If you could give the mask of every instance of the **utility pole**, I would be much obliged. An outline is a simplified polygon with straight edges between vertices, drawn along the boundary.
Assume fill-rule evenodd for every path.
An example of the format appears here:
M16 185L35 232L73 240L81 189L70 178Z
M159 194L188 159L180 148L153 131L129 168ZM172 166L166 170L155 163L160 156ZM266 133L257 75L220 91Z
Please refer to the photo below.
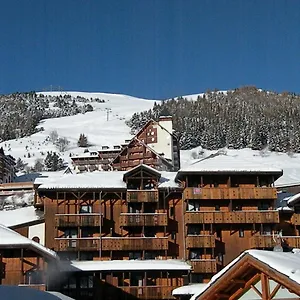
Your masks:
M111 111L111 109L109 108L105 108L107 116L107 122L109 119L109 114Z

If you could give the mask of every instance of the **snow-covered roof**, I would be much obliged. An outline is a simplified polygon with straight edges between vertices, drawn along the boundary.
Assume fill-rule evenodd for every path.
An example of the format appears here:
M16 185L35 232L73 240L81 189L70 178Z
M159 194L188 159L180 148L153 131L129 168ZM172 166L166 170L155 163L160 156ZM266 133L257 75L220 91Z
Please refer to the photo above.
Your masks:
M5 226L0 224L0 249L11 248L20 248L24 247L29 248L34 251L40 254L44 257L55 259L58 259L57 253L53 251L30 239L23 236L11 229Z
M205 283L198 283L196 284L191 284L182 286L177 288L172 291L172 295L174 296L185 295L191 295L198 294L205 288L207 284Z
M288 206L294 206L300 199L300 193L299 193L297 194L296 194L290 197L289 198L287 201Z
M151 270L159 270L163 271L167 270L171 271L174 270L188 271L191 269L191 265L181 260L173 259L166 260L121 260L99 261L71 261L71 264L62 262L61 266L63 271L69 272L82 271L128 271Z
M24 224L40 221L42 222L43 218L42 214L37 214L36 209L32 206L27 206L29 207L18 208L11 210L1 210L0 213L0 224L2 224L7 227L15 227Z
M97 151L95 155L94 153L96 152L84 152L86 153L77 154L71 157L71 159L87 158L92 158L99 159L99 156Z
M216 155L212 155L204 159L198 161L179 170L178 173L239 173L244 173L267 174L273 174L278 176L278 177L282 175L282 169L273 167L265 164L256 164L250 161L245 160L238 157L231 156L227 155L218 154Z
M193 296L190 300L194 300L198 298L202 294L219 279L224 275L226 277L226 272L230 270L237 262L241 260L244 256L249 255L253 258L264 264L269 268L286 276L291 280L299 284L300 284L300 253L284 252L280 252L260 250L246 250L239 256L230 263L218 273L212 277L210 281L205 288Z
M124 173L124 177L126 177L133 173L140 168L146 169L147 170L151 173L153 173L157 175L159 178L161 175L161 173L157 170L145 164L141 164L129 170Z
M40 185L38 189L40 190L61 189L95 189L104 188L108 189L112 188L117 189L126 189L126 184L123 180L124 171L114 171L108 172L110 171L104 172L99 171L97 172L86 173L74 174L67 174L56 180L50 180L50 182L46 182Z
M122 171L99 171L97 172L86 173L72 174L66 174L58 178L48 180L39 186L38 190L70 189L126 189L126 184L123 180L123 176L128 172ZM155 170L159 174L161 174L161 176L159 184L159 188L175 188L180 186L175 182L176 172L164 172L166 171L159 172Z

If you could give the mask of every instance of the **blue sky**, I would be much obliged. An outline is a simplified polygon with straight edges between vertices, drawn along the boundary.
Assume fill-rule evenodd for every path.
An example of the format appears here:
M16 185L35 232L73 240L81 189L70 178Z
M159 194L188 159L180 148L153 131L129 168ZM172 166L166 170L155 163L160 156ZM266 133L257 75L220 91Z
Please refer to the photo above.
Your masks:
M127 94L148 98L163 99L175 96L202 92L208 89L230 89L245 85L254 85L267 90L300 92L300 1L296 0L165 0L8 0L0 0L0 93L39 90L52 86L60 86L65 90L95 91Z

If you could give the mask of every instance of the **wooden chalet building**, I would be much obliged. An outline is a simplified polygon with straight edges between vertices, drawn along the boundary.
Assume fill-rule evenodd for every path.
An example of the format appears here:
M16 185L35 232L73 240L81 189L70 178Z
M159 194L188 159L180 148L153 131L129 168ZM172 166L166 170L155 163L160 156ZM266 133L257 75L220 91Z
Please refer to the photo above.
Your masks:
M47 273L50 269L55 270L57 269L58 255L53 251L32 240L25 237L1 224L0 226L0 285L15 285L28 287L40 290L45 290L49 280ZM47 265L51 265L51 267L46 268Z
M293 300L300 299L300 278L299 274L300 268L300 253L277 252L258 250L247 250L225 267L225 268L215 275L207 285L200 287L198 293L196 288L193 292L196 293L189 300L211 300L209 299L219 300L223 299L230 300L259 300L286 299ZM184 297L179 298L184 300Z
M70 268L65 269L66 281L60 286L50 287L77 299L96 299L100 295L105 299L172 299L171 290L183 284L191 268L190 264L182 260L184 256L184 249L181 245L183 238L183 229L180 219L182 215L182 187L174 181L177 172L158 171L146 165L140 165L128 171L97 172L63 176L58 180L43 184L38 187L38 196L44 205L45 219L45 245L58 253L62 260L79 261ZM102 265L101 261L111 261L112 264ZM135 268L136 260L141 261ZM129 264L134 268L128 269Z
M250 248L271 249L277 242L267 243L280 228L279 213L275 208L276 192L274 181L282 175L282 170L261 165L256 166L229 156L219 155L207 158L177 172L171 172L158 170L144 164L139 165L129 170L65 175L56 180L46 181L37 187L37 201L43 204L45 215L45 246L56 251L62 260L72 261L71 266L66 268L66 282L53 288L77 299L95 299L100 295L105 298L116 297L127 299L174 299L171 293L172 289L187 282L208 282L210 278L245 250ZM154 265L165 260L167 265L158 264L156 269L149 269L150 264ZM126 271L128 260L134 268ZM85 288L81 288L81 276L83 279ZM140 266L132 263L141 260Z
M141 164L147 165L159 170L172 171L177 171L180 167L180 157L179 144L177 138L173 133L172 118L171 116L166 116L164 117L160 117L159 121L149 120L131 140L127 140L125 144L121 145L117 145L112 148L104 145L101 150L88 152L71 157L74 168L77 172L105 171L120 170L125 171L135 167Z
M0 151L0 184L3 183L7 183L12 182L15 176L15 159L10 155L5 155L3 148L1 146Z

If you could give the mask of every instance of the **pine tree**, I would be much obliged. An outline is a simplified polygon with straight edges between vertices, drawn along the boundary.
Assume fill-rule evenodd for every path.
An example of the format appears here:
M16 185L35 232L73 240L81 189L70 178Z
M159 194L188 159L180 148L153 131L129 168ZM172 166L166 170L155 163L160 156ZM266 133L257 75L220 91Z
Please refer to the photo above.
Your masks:
M80 134L80 136L77 143L78 147L87 147L88 145L88 141L87 136L83 135L85 134Z
M48 152L46 157L44 161L45 169L46 167L47 171L57 171L63 169L64 166L63 161L57 154L56 152Z
M18 158L16 162L15 169L16 167L16 171L21 171L25 169L25 166L28 164L25 164L21 158Z

